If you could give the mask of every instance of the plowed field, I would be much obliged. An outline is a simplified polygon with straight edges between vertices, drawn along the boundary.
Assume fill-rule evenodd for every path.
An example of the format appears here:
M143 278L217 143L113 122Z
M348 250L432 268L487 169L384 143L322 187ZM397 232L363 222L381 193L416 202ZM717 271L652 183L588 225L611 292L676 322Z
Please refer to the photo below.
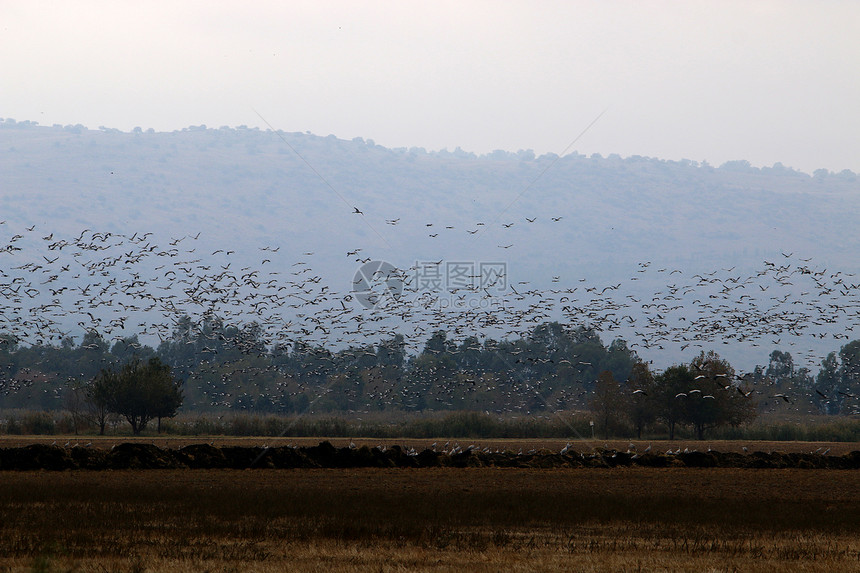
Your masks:
M522 469L475 468L365 469L310 470L203 470L4 472L0 488L0 567L14 570L137 571L500 571L553 570L606 571L643 570L837 571L860 570L860 480L856 471L825 470L644 468Z

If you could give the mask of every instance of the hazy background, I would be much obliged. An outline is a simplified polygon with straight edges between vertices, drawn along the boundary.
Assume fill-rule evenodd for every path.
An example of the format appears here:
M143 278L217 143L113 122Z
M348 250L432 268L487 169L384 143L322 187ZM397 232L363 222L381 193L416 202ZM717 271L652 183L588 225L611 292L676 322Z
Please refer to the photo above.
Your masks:
M153 232L151 242L162 245L200 234L201 266L228 265L219 251L236 250L237 267L268 264L283 270L305 261L343 298L363 260L385 260L406 269L420 261L502 261L509 265L511 284L529 284L537 293L578 288L577 298L605 292L621 301L643 300L623 337L656 341L643 355L667 364L698 352L697 343L728 345L727 331L743 337L725 355L748 369L776 348L788 348L815 367L860 320L856 222L860 208L860 39L860 2L742 2L344 3L147 2L1 3L0 13L0 118L15 118L0 125L0 245L28 250L7 250L20 269L26 262L59 276L70 263L43 249L60 237L71 240L87 229L130 237ZM716 337L679 323L650 316L648 302L670 287L698 286L670 304L683 312L727 294L698 287L708 275L757 293L758 307L749 309L751 295L721 309L701 308L695 313L725 325L724 310L742 309L758 330L747 334L734 320ZM801 284L814 276L834 284ZM759 326L762 317L771 316L776 327ZM43 295L58 286L38 281ZM82 326L77 315L64 329Z
M406 2L188 2L25 2L0 3L0 116L41 122L117 128L127 132L136 126L170 131L196 124L267 127L255 110L277 129L373 139L386 147L457 148L482 153L498 149L559 153L605 109L605 114L572 148L582 153L634 155L721 163L742 158L759 167L778 163L810 173L818 168L860 171L860 39L860 2L840 2Z

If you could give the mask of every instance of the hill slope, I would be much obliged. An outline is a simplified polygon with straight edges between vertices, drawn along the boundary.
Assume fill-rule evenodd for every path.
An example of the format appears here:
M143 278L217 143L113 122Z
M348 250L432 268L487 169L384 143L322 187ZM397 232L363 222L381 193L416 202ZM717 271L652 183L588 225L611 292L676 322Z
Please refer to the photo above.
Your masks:
M0 244L16 245L0 263L10 278L25 262L39 263L41 273L72 260L89 272L75 281L61 273L47 286L29 279L41 304L49 304L58 285L80 288L101 256L131 248L127 241L115 241L111 251L50 252L45 248L60 237L70 242L88 232L148 239L133 249L156 245L200 266L227 265L231 272L245 267L283 273L271 280L283 281L296 265L306 264L331 303L347 300L362 260L386 260L412 277L426 262L463 263L475 273L482 263L505 264L504 303L539 319L583 319L655 347L639 350L671 361L683 356L681 346L726 342L720 335L678 335L674 329L689 325L696 311L728 328L727 314L787 318L770 298L777 288L806 309L778 327L731 337L732 348L717 347L724 355L761 361L765 352L740 343L776 344L783 330L816 361L822 352L839 347L831 335L856 321L852 290L839 296L839 285L806 286L788 277L834 281L833 272L856 273L860 238L855 226L860 209L860 179L852 172L804 174L780 166L758 169L738 161L720 167L637 157L534 156L531 152L498 152L480 157L461 151L390 150L367 141L239 128L193 128L171 133L89 130L81 126L49 127L8 120L0 124ZM136 273L162 279L167 255L115 265L117 283ZM846 303L841 324L825 326L814 336L795 325L825 316L830 300ZM671 296L689 315L655 319L641 301ZM724 298L726 309L701 304L733 281L761 299L751 308L738 291ZM710 272L721 278L719 285L700 280ZM540 301L554 290L557 305ZM196 269L189 280L204 280L204 272ZM196 236L194 253L180 251L192 241ZM295 309L276 316L288 323ZM74 297L58 301L65 307L74 306ZM626 324L615 323L623 313L631 316ZM72 328L85 311L80 304Z

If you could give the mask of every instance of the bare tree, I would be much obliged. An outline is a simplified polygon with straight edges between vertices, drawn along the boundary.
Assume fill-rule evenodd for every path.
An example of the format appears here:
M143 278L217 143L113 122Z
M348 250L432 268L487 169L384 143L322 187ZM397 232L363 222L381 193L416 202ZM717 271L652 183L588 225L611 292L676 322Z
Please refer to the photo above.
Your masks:
M612 431L622 424L625 408L624 397L620 386L610 371L604 370L598 377L589 406L591 411L595 418L595 425L607 439Z
M86 413L88 405L88 401L86 393L86 386L76 381L70 384L66 390L63 400L65 409L71 416L74 435L78 435L83 424L87 420Z

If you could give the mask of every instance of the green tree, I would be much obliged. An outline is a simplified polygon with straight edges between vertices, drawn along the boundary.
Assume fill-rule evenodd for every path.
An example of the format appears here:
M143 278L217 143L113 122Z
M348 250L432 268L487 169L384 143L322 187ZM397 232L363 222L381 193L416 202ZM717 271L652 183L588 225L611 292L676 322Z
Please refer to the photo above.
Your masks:
M13 382L14 377L18 370L19 355L18 354L18 340L14 335L7 333L0 333L0 390L2 390L2 395L8 395L14 385Z
M102 400L107 411L116 413L124 417L129 423L135 436L140 434L151 420L161 418L174 416L184 400L182 390L171 374L170 367L155 356L144 362L135 358L123 365L119 370L103 369L93 382L91 392L94 399Z
M687 392L692 388L694 377L687 365L673 365L655 377L652 397L654 402L656 418L662 421L666 424L669 434L669 439L674 440L676 427L679 423L683 423L686 410L685 400L688 396Z
M841 409L843 413L853 413L857 411L858 400L857 396L860 395L860 340L855 340L843 346L840 350L839 354L841 362L840 377L840 387L837 391L840 397L844 398Z
M791 354L788 352L782 352L778 350L774 350L770 355L769 363L765 375L778 385L793 381L795 374L795 368Z
M821 368L818 373L816 378L814 387L815 395L815 401L821 411L827 414L836 414L839 412L843 399L839 392L841 380L840 379L840 366L835 352L830 352L822 361Z
M136 356L142 359L147 359L154 355L154 351L151 347L142 345L139 341L137 334L117 340L111 348L110 353L116 361L123 363L132 359Z
M735 390L731 382L734 378L735 371L726 360L722 359L713 350L707 353L703 352L691 362L691 371L695 374L692 387L687 392L685 414L685 420L694 427L697 439L703 440L705 430L724 425L740 425L755 416L755 407L750 399ZM793 376L793 366L785 374ZM788 355L788 363L790 366L790 355Z
M654 403L651 397L654 390L654 377L646 362L638 361L633 366L626 385L627 393L627 406L628 416L637 434L637 438L641 439L643 430L646 426L655 420L655 410Z
M397 368L402 368L406 359L406 351L404 338L402 334L395 334L392 338L381 341L377 344L376 349L377 360L381 366L391 366Z

